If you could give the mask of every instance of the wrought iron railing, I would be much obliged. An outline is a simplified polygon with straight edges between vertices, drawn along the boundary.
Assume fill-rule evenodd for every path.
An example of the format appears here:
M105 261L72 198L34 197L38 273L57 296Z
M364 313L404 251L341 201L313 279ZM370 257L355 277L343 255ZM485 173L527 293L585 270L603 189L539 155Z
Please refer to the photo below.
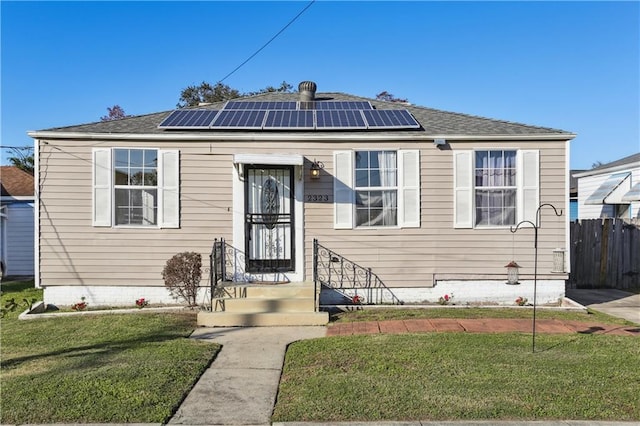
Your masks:
M239 297L237 294L231 295L228 290L224 286L224 282L231 282L244 281L245 273L245 253L230 245L222 238L220 239L215 239L212 247L212 251L210 255L210 280L211 310L225 310L224 298L229 297Z
M316 238L313 241L313 262L314 268L313 273L315 286L322 285L329 288L342 290L346 289L363 290L364 294L364 303L371 304L401 304L405 303L399 299L370 268L363 267L327 248L321 245ZM362 295L362 291L358 294Z

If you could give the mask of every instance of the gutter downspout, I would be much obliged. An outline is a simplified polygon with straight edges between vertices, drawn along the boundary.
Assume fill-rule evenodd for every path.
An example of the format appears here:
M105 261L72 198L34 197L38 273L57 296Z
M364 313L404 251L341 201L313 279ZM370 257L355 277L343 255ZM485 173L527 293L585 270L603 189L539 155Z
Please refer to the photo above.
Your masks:
M41 284L40 269L40 228L39 224L40 220L40 184L39 161L39 149L40 139L34 139L34 283L36 288L42 288Z

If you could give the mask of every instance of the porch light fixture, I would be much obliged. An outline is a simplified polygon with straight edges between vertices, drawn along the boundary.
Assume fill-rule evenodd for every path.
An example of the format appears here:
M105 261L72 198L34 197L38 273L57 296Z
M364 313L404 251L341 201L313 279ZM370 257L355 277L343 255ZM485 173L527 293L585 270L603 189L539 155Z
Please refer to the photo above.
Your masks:
M311 165L310 170L310 178L313 179L319 179L320 177L320 171L323 167L324 169L324 164L314 159L314 160Z
M518 271L520 267L515 261L512 261L504 267L508 268L507 269L507 284L514 285L520 284L519 283L519 271Z

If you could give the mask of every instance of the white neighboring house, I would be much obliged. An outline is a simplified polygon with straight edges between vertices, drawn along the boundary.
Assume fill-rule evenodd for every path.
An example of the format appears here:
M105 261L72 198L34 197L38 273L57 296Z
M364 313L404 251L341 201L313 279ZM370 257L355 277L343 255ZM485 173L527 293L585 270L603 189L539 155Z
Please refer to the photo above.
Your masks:
M640 217L640 152L629 156L603 165L594 169L572 175L578 180L578 219L613 218L631 219Z
M13 166L0 166L0 175L1 196L0 201L0 261L2 265L2 276L34 276L34 179L32 175Z

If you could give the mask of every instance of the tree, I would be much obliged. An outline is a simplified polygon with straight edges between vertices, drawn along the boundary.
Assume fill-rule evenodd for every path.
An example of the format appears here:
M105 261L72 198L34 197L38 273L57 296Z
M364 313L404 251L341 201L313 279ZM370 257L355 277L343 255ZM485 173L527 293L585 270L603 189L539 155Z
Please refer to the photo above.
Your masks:
M267 86L267 87L256 92L249 92L244 95L251 96L265 93L278 92L287 93L291 93L293 90L293 86L285 81L283 81L280 85L279 87Z
M376 95L376 99L381 101L399 103L408 103L408 99L398 98L396 97L392 94L386 91L384 91Z
M108 113L108 115L103 116L99 119L103 122L123 119L124 118L130 117L131 116L126 114L123 108L118 105L114 105L112 108L107 107Z
M33 147L27 146L23 147L12 147L11 150L13 151L14 155L8 158L9 162L14 166L32 175L34 174L34 160Z
M189 86L182 90L177 108L181 108L189 106L197 106L201 103L209 103L223 101L236 98L242 96L239 91L221 83L217 83L213 86L204 81L198 86Z
M204 81L198 86L189 86L182 90L177 107L180 108L196 106L202 103L207 103L220 102L244 96L251 96L264 93L275 92L284 92L288 93L293 91L293 86L284 81L277 87L270 86L255 92L242 93L239 91L219 82L213 86Z

